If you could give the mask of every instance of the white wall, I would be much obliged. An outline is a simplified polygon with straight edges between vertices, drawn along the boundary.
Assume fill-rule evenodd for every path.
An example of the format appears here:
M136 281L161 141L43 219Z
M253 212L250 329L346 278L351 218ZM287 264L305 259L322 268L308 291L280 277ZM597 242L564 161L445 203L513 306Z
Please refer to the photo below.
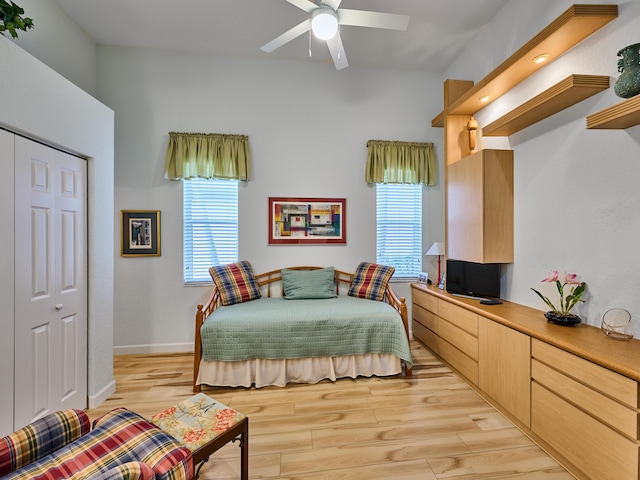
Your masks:
M90 94L95 96L97 88L97 56L95 43L51 0L21 0L17 3L25 10L24 17L31 18L35 26L25 32L18 30L18 39L12 39L10 35L5 32L7 37L29 53Z
M0 126L50 145L57 146L88 159L88 232L89 272L88 302L89 340L88 390L90 406L97 405L114 389L112 349L113 341L113 254L112 241L114 237L113 222L113 162L114 114L111 110L55 72L25 51L4 37L0 37L0 60L3 66L0 82ZM3 286L13 281L13 269L0 271ZM12 305L3 305L3 312L12 312ZM13 208L13 202L0 205L5 208Z
M351 68L338 72L329 64L236 58L102 46L98 47L99 98L116 111L116 211L124 209L161 209L161 257L119 257L119 237L112 241L116 251L115 338L116 352L184 350L192 347L195 307L208 296L210 288L182 286L182 183L163 180L164 160L169 131L233 133L249 135L252 152L252 180L240 188L239 258L251 261L257 273L293 265L330 265L352 272L361 260L375 261L375 189L364 183L367 139L434 141L440 165L442 160L442 130L430 128L430 118L442 105L441 77L423 73ZM347 246L268 246L267 241L267 200L269 196L343 197L347 199ZM442 182L425 190L425 250L442 236ZM410 297L408 285L398 285L398 294ZM117 234L120 230L118 218L113 218ZM435 278L435 260L429 267Z
M554 299L558 297L552 286L539 283L552 268L577 273L588 285L586 302L574 310L588 323L599 327L604 312L615 307L629 309L634 320L635 336L640 337L640 276L636 268L640 263L640 188L640 125L624 130L587 130L585 117L622 100L614 95L613 84L618 77L616 52L625 46L639 41L640 21L640 1L589 1L584 3L619 3L619 17L475 116L481 127L573 73L611 76L611 88L509 137L480 139L480 145L486 148L513 148L515 153L515 262L505 268L503 298L543 310L545 306L529 288L540 288ZM566 10L574 2L554 0L511 0L493 21L447 71L443 78L479 80Z

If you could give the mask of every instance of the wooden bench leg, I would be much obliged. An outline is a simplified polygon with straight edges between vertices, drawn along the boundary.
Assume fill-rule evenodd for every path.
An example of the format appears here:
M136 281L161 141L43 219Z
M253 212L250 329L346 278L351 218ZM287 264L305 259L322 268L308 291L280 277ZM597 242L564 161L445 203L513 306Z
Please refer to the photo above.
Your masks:
M245 418L242 424L242 431L241 435L232 441L238 440L240 445L241 451L241 480L248 480L248 462L249 458L248 425L248 418Z
M248 472L249 443L248 428L248 419L246 416L243 420L221 435L212 441L196 450L193 455L194 463L197 466L193 480L197 480L201 469L213 453L229 442L234 442L238 441L241 449L241 480L248 480L249 477Z

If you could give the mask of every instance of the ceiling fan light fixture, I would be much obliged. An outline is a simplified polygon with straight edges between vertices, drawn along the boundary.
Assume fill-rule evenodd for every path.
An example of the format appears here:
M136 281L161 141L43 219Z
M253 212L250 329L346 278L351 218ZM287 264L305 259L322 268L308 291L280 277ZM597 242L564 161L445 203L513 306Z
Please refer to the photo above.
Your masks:
M313 11L311 28L314 35L319 39L324 40L328 40L332 38L337 34L338 28L338 16L335 11L328 7L322 7Z

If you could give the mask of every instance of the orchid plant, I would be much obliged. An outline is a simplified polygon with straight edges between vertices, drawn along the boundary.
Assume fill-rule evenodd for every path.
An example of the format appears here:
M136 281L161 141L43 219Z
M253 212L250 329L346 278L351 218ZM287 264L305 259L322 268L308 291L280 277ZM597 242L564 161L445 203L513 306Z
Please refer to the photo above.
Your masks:
M577 280L577 275L567 273L559 274L558 270L552 270L542 282L555 283L560 297L560 304L557 308L550 300L535 289L531 288L556 314L563 316L569 316L572 309L579 302L585 302L581 299L586 287L586 283ZM570 288L565 299L565 289L569 284Z

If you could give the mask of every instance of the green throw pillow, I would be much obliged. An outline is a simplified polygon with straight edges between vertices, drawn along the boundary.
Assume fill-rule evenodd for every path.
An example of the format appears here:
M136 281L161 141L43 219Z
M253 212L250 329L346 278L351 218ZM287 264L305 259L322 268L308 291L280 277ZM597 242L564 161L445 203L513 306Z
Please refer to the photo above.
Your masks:
M281 272L285 299L320 299L333 298L337 296L334 277L334 267L327 267L327 268L312 270L301 270L283 269Z

